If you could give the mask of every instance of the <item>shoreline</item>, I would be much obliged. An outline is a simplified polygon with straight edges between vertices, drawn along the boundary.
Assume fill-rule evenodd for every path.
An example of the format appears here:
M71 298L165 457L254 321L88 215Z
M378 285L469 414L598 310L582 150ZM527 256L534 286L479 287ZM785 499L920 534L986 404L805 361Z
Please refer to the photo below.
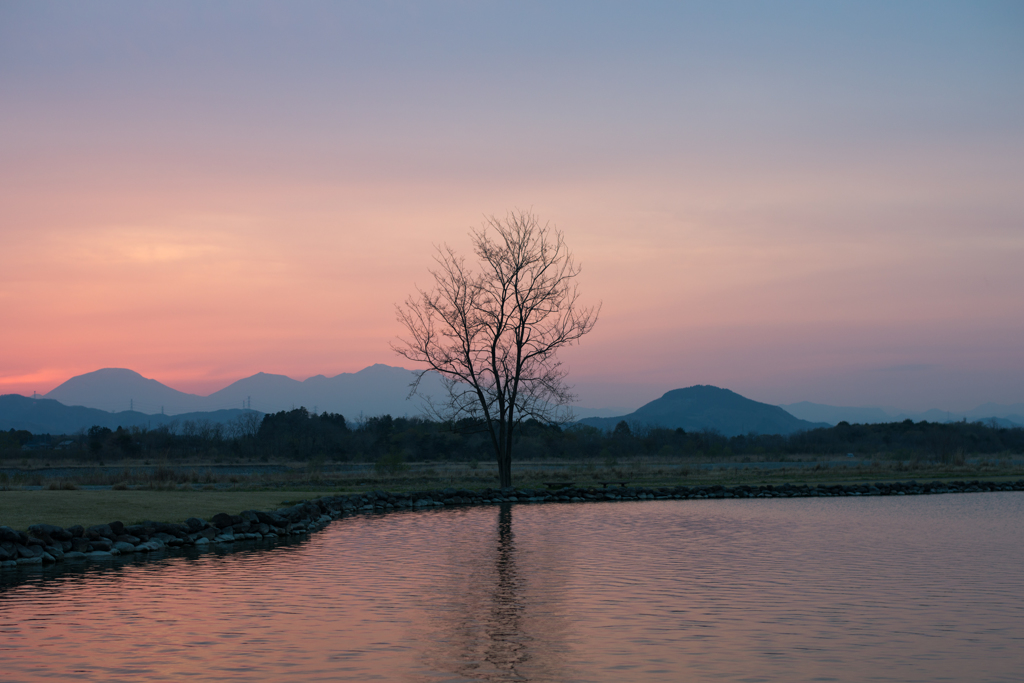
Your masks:
M192 516L183 523L154 522L126 525L118 521L86 527L78 525L66 528L49 524L32 524L24 532L0 525L0 576L10 576L13 571L65 563L82 564L108 564L123 557L161 559L182 551L218 549L222 551L263 546L262 542L269 541L268 550L284 540L309 535L346 516L397 511L508 504L571 503L662 500L932 495L1013 491L1024 491L1024 479L1015 481L877 482L873 484L765 485L715 485L647 487L608 486L604 488L567 486L559 489L541 490L520 488L471 490L451 488L409 492L376 491L358 494L325 496L269 511L247 510L235 515L219 512L208 521Z

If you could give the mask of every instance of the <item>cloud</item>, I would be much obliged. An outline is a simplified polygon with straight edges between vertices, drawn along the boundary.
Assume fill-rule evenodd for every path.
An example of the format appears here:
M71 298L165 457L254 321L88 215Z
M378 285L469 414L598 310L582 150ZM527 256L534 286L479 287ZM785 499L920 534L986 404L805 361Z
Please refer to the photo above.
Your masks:
M33 384L37 384L46 391L48 387L65 380L70 376L70 371L65 369L50 368L46 368L41 370L24 374L0 376L0 388L11 386L15 387L15 391L24 390L24 387Z
M213 245L150 242L141 244L123 245L118 251L122 260L140 264L171 262L196 259L215 254L221 250Z
M89 231L80 235L75 249L65 252L94 264L103 263L110 264L141 265L170 264L214 258L226 251L224 245L217 243L217 236L212 236L209 232L190 228L183 229L139 227L123 227Z

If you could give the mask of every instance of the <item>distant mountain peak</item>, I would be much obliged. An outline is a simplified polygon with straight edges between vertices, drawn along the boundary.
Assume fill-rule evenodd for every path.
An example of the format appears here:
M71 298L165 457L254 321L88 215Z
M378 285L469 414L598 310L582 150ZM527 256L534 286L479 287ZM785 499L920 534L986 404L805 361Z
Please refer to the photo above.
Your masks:
M414 371L382 364L376 364L354 373L343 373L331 378L317 375L301 382L285 375L261 372L239 380L207 396L184 393L127 369L108 368L73 377L45 395L68 406L83 406L113 412L132 410L150 414L171 415L196 412L248 408L267 413L303 407L320 412L340 413L352 418L390 414L396 417L423 414L422 402L418 397L409 398L409 388L415 379ZM418 388L422 396L438 395L443 389L437 376L431 373Z
M712 394L737 396L743 398L740 394L728 389L719 387L712 385L693 385L689 387L671 390L663 394L662 398L699 394L703 394L707 395Z
M730 390L710 385L696 385L666 392L662 397L643 406L630 414L611 418L586 418L580 423L611 430L618 421L653 427L680 428L689 431L711 429L728 436L751 433L764 434L787 434L825 425L800 420L779 407L754 401Z
M396 366L392 366L381 363L376 363L352 374L359 374L377 371L395 371L416 372L414 371L410 371L404 368Z
M189 405L201 397L175 390L153 379L147 378L135 371L124 368L105 368L73 377L46 394L45 397L69 406L85 406L113 412L132 410L154 413L164 413L187 412Z
M139 373L133 370L125 368L111 368L103 368L71 378L74 379L85 377L95 377L99 376L112 377L130 377L153 381L157 380L150 380Z

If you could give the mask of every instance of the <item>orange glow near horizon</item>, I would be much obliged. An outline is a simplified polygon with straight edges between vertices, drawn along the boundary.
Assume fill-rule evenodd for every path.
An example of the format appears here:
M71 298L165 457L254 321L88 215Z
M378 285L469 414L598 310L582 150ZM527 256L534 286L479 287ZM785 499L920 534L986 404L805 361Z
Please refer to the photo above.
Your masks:
M459 188L404 189L405 205L389 206L392 188L361 189L362 203L353 210L342 187L335 202L314 195L311 210L300 199L276 207L257 194L232 198L233 208L203 197L178 197L191 212L135 206L130 215L108 216L104 210L50 216L45 225L31 225L4 253L6 279L18 285L5 293L5 309L17 325L5 333L4 393L44 393L72 376L104 367L127 367L185 392L206 394L260 370L295 377L353 372L376 362L401 365L387 345L399 332L392 307L420 285L428 285L433 245L445 241L465 251L474 218L471 202ZM534 210L563 229L584 269L580 284L586 301L603 301L603 317L593 335L564 355L576 381L632 385L617 401L638 404L676 386L707 382L757 394L758 384L861 364L882 368L933 359L971 340L970 326L997 329L1006 311L1020 307L1012 288L993 293L992 278L1011 277L1019 241L1005 234L912 246L916 236L879 230L873 238L839 229L833 235L815 232L795 198L783 218L757 214L757 207L689 208L689 215L643 211L643 204L672 200L670 187L660 197L631 195L614 203L606 199L610 186L591 189L533 188ZM780 401L800 395L762 391L759 398ZM495 196L491 203L511 205L513 199ZM596 390L581 401L602 402ZM1010 343L993 334L985 344Z
M105 367L127 367L182 391L206 394L260 371L303 378L402 362L387 346L399 332L393 306L429 280L433 245L448 243L465 253L468 231L486 215L527 208L562 229L582 268L583 301L604 304L596 331L563 354L583 406L638 406L671 389L701 383L727 387L757 400L951 409L1024 401L1024 195L1024 98L1019 91L1021 56L1013 22L965 8L920 32L916 14L879 5L879 22L825 7L798 18L761 8L740 19L711 9L660 17L638 9L628 17L595 14L588 24L567 8L536 17L499 8L388 10L330 8L251 17L248 31L222 33L217 22L186 3L155 18L146 8L78 16L21 9L0 23L0 85L9 93L0 128L0 393L43 394L73 376ZM496 21L538 40L532 49L476 29ZM984 49L956 31L969 24L984 38Z

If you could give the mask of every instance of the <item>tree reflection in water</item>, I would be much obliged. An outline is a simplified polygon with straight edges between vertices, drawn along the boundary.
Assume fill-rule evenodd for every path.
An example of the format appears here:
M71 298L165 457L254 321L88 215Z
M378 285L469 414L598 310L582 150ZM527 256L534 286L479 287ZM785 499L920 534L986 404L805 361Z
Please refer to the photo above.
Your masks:
M485 659L497 669L515 675L517 666L529 660L529 638L522 630L523 606L520 591L520 578L516 562L516 551L512 521L512 504L501 504L498 517L497 550L495 560L496 581L491 597L491 616L487 628L490 644L487 648Z
M452 565L459 568L448 578L444 598L447 609L435 611L441 618L433 624L435 631L423 638L431 643L425 653L429 670L454 672L462 680L485 681L564 681L568 623L559 608L564 587L565 553L560 531L553 530L554 543L535 542L527 551L516 545L512 505L503 503L497 510L497 526L476 527L476 533L465 534L454 543L451 552L458 554Z

